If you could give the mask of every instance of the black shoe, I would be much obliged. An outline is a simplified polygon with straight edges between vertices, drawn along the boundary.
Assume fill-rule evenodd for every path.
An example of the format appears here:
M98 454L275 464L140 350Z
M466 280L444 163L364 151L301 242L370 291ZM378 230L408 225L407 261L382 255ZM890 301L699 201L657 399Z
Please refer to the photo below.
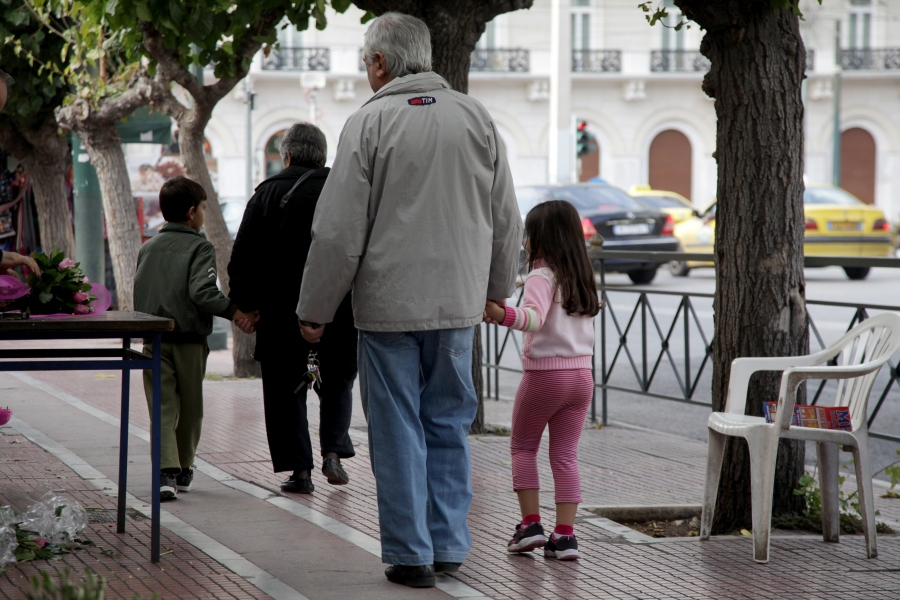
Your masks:
M169 500L177 498L177 488L175 475L164 472L160 473L160 500Z
M189 468L187 469L182 469L180 474L176 476L175 480L176 480L177 491L182 492L191 492L193 477L194 475L193 468Z
M444 562L437 562L437 560L434 564L435 573L451 573L458 572L459 568L462 563Z
M516 527L516 531L512 540L508 544L508 551L520 553L523 552L530 552L537 548L545 546L547 542L542 526L538 523L533 522L523 529L520 522Z
M558 536L554 533L550 538L545 547L544 552L545 557L551 558L555 558L559 560L575 560L579 558L577 541L574 535L570 536Z
M411 587L418 588L435 587L435 573L432 565L419 565L415 566L399 565L391 565L385 569L385 574L389 581Z
M302 478L298 477L296 473L292 475L281 484L281 490L287 492L305 494L311 494L314 490L314 486L310 477Z
M329 484L336 485L344 485L349 483L349 477L341 465L340 459L324 458L323 461L322 472L326 477Z

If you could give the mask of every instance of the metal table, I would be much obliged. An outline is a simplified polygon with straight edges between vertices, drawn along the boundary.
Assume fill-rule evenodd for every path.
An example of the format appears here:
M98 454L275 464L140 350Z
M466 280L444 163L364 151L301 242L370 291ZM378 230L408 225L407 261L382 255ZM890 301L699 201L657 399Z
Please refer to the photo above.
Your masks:
M153 383L151 442L152 482L151 501L151 562L158 562L160 555L160 389L161 333L173 330L175 321L142 313L110 311L94 316L74 316L62 318L34 317L23 320L0 320L0 340L122 339L122 348L44 349L22 349L0 350L0 371L110 370L122 370L122 382L117 527L117 533L125 533L125 523L130 387L130 371L152 369ZM130 349L131 338L152 338L152 359Z

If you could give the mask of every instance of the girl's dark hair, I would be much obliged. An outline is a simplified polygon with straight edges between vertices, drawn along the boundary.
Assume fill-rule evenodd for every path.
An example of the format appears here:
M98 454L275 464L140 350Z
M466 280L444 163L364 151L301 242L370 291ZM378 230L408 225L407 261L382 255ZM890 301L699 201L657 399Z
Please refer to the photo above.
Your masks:
M526 237L530 244L528 263L529 270L533 268L535 257L544 259L555 275L556 289L561 295L562 305L568 315L596 316L602 307L598 298L593 270L587 252L579 214L572 204L564 200L547 200L533 207L526 216L524 228Z

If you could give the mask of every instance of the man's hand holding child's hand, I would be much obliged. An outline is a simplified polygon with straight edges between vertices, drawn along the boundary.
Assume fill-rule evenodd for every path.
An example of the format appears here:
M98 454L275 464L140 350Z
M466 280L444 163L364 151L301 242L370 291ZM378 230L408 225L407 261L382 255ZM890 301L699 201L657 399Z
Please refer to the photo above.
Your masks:
M487 300L483 317L485 323L492 324L499 324L503 322L506 316L505 306L506 300Z
M238 326L240 330L247 334L252 334L255 330L255 324L260 320L259 311L244 312L240 310L237 310L234 315L234 323Z

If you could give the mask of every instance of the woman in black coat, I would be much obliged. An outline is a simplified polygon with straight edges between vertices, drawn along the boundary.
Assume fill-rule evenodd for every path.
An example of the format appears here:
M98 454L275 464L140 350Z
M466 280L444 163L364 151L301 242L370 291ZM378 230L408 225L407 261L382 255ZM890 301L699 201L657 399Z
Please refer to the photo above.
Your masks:
M230 297L242 311L260 311L254 358L261 363L267 435L275 473L289 471L292 475L280 485L286 492L313 493L314 487L310 474L314 465L306 408L307 387L303 379L310 350L316 351L321 371L320 387L315 388L320 400L319 436L323 461L322 471L330 484L347 484L349 480L340 460L356 455L348 433L352 407L351 391L357 372L357 331L354 325L350 293L345 297L329 327L329 337L312 345L302 338L296 313L304 266L311 242L311 228L317 202L330 169L323 168L327 151L325 136L314 124L297 123L283 137L280 148L285 167L283 171L261 183L248 203L234 245L228 271L230 279Z

